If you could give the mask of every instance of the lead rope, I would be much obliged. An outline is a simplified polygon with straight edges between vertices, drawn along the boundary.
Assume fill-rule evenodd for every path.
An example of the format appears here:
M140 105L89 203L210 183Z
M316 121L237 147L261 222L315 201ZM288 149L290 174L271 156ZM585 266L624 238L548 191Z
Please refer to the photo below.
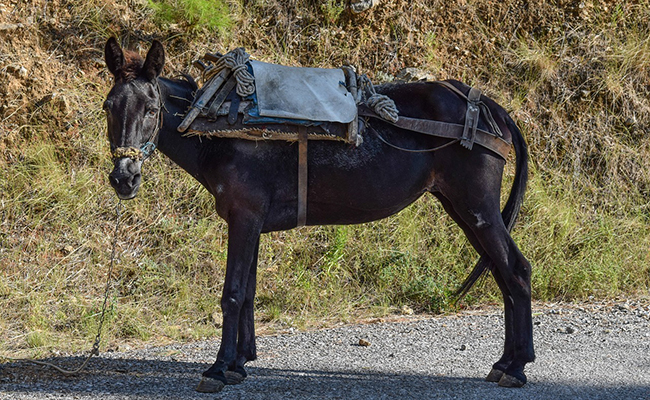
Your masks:
M99 348L101 340L101 335L107 307L111 284L111 278L116 256L117 234L118 234L121 214L121 210L122 204L120 199L116 206L116 221L114 231L114 236L112 246L111 258L109 266L104 298L96 337L90 353L80 367L74 370L68 370L48 362L34 360L32 359L16 359L8 357L2 357L14 362L28 362L38 365L50 367L65 375L75 375L84 369L88 364L91 358L99 355Z

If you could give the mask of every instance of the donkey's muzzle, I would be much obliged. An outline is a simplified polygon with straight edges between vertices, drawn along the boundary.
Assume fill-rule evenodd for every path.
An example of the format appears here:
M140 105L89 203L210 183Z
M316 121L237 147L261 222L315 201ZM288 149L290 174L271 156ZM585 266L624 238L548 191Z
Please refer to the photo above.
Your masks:
M109 175L109 180L117 195L120 199L125 200L131 199L135 197L139 188L141 181L141 170L140 165L141 163L125 156L124 158L118 158L114 160L114 169Z

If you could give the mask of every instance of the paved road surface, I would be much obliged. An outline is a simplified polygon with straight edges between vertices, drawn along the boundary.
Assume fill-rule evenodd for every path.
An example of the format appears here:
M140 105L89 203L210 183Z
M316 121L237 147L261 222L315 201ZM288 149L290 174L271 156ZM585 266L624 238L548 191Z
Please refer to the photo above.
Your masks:
M406 321L365 324L318 331L267 336L258 338L258 360L249 364L249 378L240 385L228 386L219 394L202 394L194 391L201 372L210 366L218 348L218 341L210 341L105 354L91 362L88 370L75 377L64 377L53 371L23 363L6 364L0 375L0 398L23 399L446 399L650 399L650 301L646 300L576 305L541 305L536 307L534 317L537 360L526 368L529 382L523 389L506 389L482 380L500 353L504 326L498 309L442 317L410 318ZM71 367L80 359L60 357L53 360ZM366 347L358 345L361 338L371 343Z

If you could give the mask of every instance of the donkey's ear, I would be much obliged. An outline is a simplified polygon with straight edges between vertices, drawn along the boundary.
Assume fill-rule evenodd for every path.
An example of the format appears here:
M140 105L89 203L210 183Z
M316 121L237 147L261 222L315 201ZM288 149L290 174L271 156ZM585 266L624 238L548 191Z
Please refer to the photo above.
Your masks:
M147 54L142 71L142 75L148 79L153 80L157 78L162 72L165 60L164 48L162 44L158 41L154 40Z
M111 36L106 43L105 48L105 60L107 67L112 74L116 77L119 75L119 72L125 64L125 60L123 52L120 46L115 38Z

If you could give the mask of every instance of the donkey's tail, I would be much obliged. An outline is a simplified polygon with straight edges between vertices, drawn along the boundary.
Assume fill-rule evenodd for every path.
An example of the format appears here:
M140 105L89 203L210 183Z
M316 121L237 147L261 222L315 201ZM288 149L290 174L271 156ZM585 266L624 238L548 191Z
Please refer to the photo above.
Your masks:
M515 122L514 122L508 114L505 119L506 124L512 135L512 140L516 158L516 164L515 175L510 194L502 212L502 218L509 233L512 229L521 208L528 179L528 153L527 146L523 137ZM483 254L469 275L455 294L456 301L464 297L476 282L492 268L492 261Z

